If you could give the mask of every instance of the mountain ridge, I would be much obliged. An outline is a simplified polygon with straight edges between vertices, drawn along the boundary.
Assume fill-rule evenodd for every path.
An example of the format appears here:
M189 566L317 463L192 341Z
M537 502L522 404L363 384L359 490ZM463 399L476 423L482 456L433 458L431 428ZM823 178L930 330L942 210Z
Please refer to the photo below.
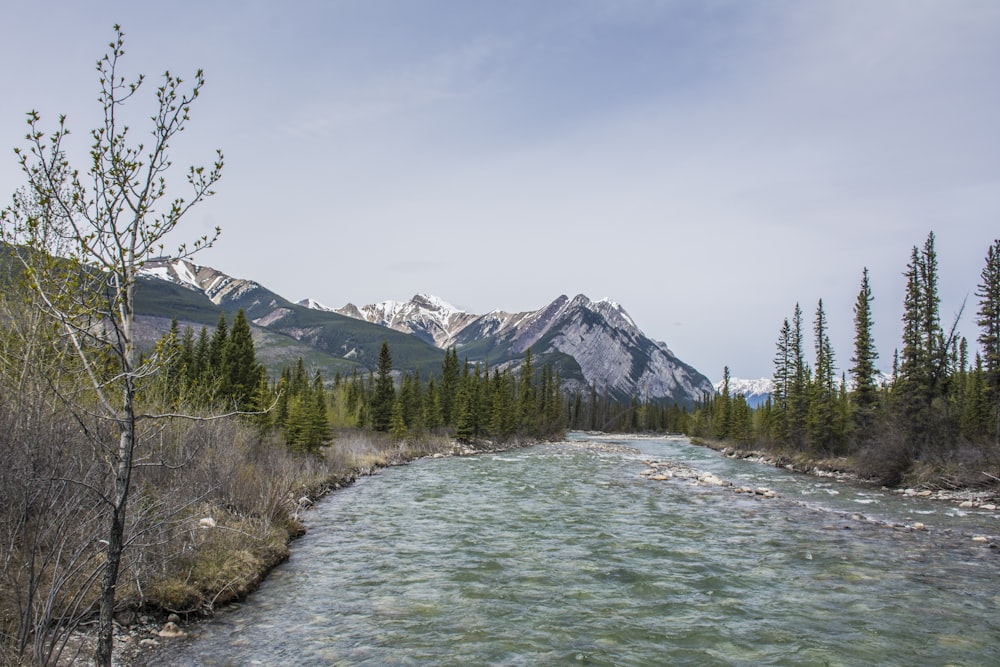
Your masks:
M374 368L382 337L388 340L396 369L418 368L432 372L445 350L454 347L472 363L483 362L496 369L520 365L528 348L538 364L551 364L559 374L566 391L598 390L620 400L668 400L687 405L713 390L710 380L680 359L663 343L647 337L621 305L608 297L595 301L580 293L572 298L562 295L538 310L513 313L497 310L481 315L468 313L435 296L418 293L408 301L386 301L359 307L351 303L335 310L309 298L293 303L252 280L234 278L216 269L181 260L159 258L148 262L141 273L151 287L162 281L205 296L216 308L232 311L242 308L253 325L272 335L285 336L331 356L336 364L349 363L369 372Z

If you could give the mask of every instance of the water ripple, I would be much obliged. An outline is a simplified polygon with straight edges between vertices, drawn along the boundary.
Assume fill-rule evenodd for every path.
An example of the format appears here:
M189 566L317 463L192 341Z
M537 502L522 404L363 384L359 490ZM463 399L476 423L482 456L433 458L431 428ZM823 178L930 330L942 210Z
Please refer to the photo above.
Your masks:
M643 440L614 451L549 446L466 459L427 460L382 472L324 500L309 515L310 534L295 543L291 560L277 570L251 599L149 660L151 665L579 665L999 664L997 559L991 550L970 544L965 534L982 529L945 515L939 507L906 503L880 492L727 459L679 440ZM680 480L658 482L640 477L643 455L679 461L746 484L778 488L782 497L766 501ZM943 526L932 532L892 530L888 524L927 511ZM851 519L858 507L879 512L879 522Z

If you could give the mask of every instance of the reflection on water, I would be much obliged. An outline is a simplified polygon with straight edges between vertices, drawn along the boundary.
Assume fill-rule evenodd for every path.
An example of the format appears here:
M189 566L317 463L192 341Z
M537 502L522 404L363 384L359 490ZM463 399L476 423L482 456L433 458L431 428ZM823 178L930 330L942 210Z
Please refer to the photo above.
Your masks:
M587 664L606 665L830 665L1000 664L998 556L970 536L1000 532L992 514L960 512L951 505L902 499L888 493L725 458L680 439L615 440L636 450L605 451L579 446L543 446L501 454L421 461L384 471L326 499L309 514L309 534L295 543L291 560L276 570L249 601L196 629L194 637L173 642L150 661L153 665L487 665ZM646 458L679 461L744 485L773 487L781 497L767 500L680 480L654 481L640 476ZM917 520L928 525L927 532L889 527Z

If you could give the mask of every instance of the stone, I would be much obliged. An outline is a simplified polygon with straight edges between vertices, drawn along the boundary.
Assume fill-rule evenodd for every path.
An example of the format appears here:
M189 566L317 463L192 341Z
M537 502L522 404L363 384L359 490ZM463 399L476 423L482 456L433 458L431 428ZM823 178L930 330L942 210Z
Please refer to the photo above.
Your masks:
M986 510L994 511L997 509L997 505L993 504L984 504L980 506L980 508Z
M926 530L926 525L921 522L914 522L911 526L913 530L917 530L919 531Z
M204 528L215 528L217 524L213 517L206 517L199 520L199 527Z
M175 623L175 624L179 623L181 619L180 618L177 613L172 613L168 615L167 620L169 622Z
M985 536L977 535L972 538L972 541L978 543L986 543L990 540Z
M171 621L167 621L157 635L163 638L173 638L182 637L186 634L179 628L177 624Z
M974 507L974 503L970 500L967 500L962 502L959 506L962 508L970 508Z

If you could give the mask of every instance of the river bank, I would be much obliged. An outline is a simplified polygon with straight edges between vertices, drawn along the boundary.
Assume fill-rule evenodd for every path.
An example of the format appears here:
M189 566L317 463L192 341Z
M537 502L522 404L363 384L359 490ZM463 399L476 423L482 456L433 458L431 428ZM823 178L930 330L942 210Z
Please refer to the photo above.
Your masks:
M162 614L136 618L136 624L122 627L120 635L116 639L116 665L141 665L148 654L160 651L171 642L192 633L198 634L200 625L211 618L212 614L172 616ZM322 498L338 490L352 485L359 477L373 475L386 468L406 464L421 458L452 458L492 452L498 453L517 449L534 443L514 443L502 446L486 443L471 445L451 441L446 444L438 443L436 451L409 456L398 454L380 464L357 470L357 474L339 485L328 485L296 499L296 519L305 518L313 505ZM746 494L765 500L779 496L771 489L760 487L742 487L698 469L664 460L645 460L648 467L641 476L651 480L682 479L701 486L729 486L735 493ZM779 457L769 457L766 453L738 451L721 443L698 442L697 444L718 451L727 458L767 464L773 467L851 482L864 482L836 465L829 466L794 464ZM615 443L616 436L601 434L613 442L573 441L561 443L608 453L621 452L638 453L634 447ZM915 490L909 491L901 489L896 494L957 502L974 502L976 507L989 505L985 496L964 498ZM252 590L256 589L256 584L241 596L229 600L227 604L238 603ZM900 527L922 530L922 524L912 523ZM260 573L261 581L278 562ZM289 537L289 543L304 534L303 530Z
M361 478L376 475L383 470L425 458L447 458L508 451L537 443L517 441L500 444L488 441L464 443L448 438L437 438L416 443L396 443L391 446L378 446L362 455L352 454L355 465L346 471L340 470L320 479L309 479L282 501L288 515L266 547L248 544L247 540L227 542L225 548L212 555L213 560L240 564L236 571L199 583L193 597L185 598L186 612L163 597L149 597L142 605L128 604L116 616L113 664L126 667L142 663L143 657L166 643L186 636L203 623L210 621L218 611L240 603L256 590L275 568L288 560L294 542L307 533L306 515L316 503L333 493L351 487ZM203 507L197 518L192 519L198 533L207 537L216 534L247 538L247 534L234 527L224 508ZM72 666L88 664L93 653L95 628L87 626L71 635L64 654L69 657L59 663ZM336 452L328 451L323 456L336 457Z
M557 444L486 456L451 457L388 469L329 497L307 512L310 532L295 543L294 554L250 599L147 655L147 667L218 667L239 664L664 664L996 664L999 629L994 616L998 551L972 541L971 535L996 535L998 521L983 512L961 512L941 504L721 456L682 438L622 438L569 434L572 446ZM644 461L672 462L741 486L768 487L779 493L772 500L694 481L680 473L666 482L643 478ZM924 521L926 529L896 529L878 520L905 526Z
M886 487L866 479L857 474L850 459L844 457L830 458L815 458L802 453L791 456L759 450L734 447L730 442L699 438L692 438L691 443L717 451L726 457L760 463L796 472L875 486L889 492L909 497L916 497L952 503L964 509L979 509L995 511L1000 507L1000 483L988 487L972 488L930 488L920 485L914 486Z

